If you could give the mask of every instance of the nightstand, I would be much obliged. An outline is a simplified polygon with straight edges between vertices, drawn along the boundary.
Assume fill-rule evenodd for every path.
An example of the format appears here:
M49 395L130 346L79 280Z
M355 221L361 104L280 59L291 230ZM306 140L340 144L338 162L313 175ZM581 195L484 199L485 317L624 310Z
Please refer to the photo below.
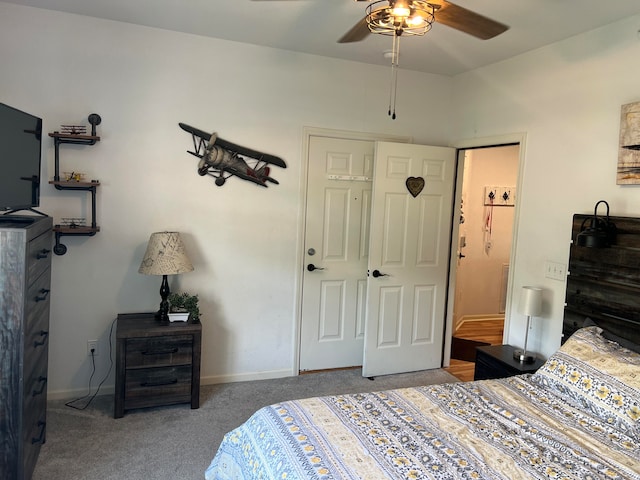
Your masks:
M116 330L116 366L114 418L121 418L126 410L182 403L190 403L193 410L199 407L201 341L202 325L198 322L162 322L155 317L155 313L118 314Z
M476 356L474 380L479 380L500 378L529 373L533 373L544 364L544 360L538 358L532 363L521 363L513 358L513 353L516 348L510 345L493 345L489 346L476 347Z

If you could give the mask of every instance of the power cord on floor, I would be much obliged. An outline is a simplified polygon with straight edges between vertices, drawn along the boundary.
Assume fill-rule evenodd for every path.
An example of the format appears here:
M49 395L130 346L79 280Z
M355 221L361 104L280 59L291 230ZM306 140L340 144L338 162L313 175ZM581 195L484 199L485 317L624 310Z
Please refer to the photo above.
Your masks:
M98 394L103 384L108 377L113 367L113 354L112 337L116 319L114 319L110 327L109 340L109 360L110 362L108 371L98 386L95 393L91 396L91 383L96 370L95 357L95 353L93 349L91 350L92 370L88 384L88 394L65 403L66 406L79 410L85 410L92 402ZM84 405L80 406L73 405L76 403L88 398L89 399Z

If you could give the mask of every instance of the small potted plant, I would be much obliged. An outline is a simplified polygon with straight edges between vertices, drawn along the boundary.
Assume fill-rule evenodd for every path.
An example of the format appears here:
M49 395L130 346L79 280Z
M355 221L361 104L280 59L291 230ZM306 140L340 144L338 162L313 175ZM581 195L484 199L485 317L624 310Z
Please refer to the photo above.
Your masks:
M170 321L188 321L190 316L192 322L198 322L200 314L198 303L198 295L191 295L186 292L181 293L171 293L168 298L170 307L169 312L169 317Z

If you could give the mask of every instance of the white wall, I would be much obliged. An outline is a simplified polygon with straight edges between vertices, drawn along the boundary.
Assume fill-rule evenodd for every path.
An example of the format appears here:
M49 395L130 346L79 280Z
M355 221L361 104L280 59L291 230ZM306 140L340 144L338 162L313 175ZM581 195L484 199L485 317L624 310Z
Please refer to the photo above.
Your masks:
M517 226L517 251L513 268L515 302L523 285L535 285L545 288L543 316L534 319L529 347L549 356L560 343L565 283L544 278L545 260L566 263L568 259L572 213L591 213L597 200L606 199L610 205L612 215L640 216L640 190L637 186L616 186L616 173L621 105L640 100L640 45L637 32L640 25L640 15L503 62L456 77L454 86L455 136L464 140L514 132L526 132L525 160L522 166L523 188L518 192L519 220ZM513 307L508 340L512 344L523 345L525 319Z
M108 337L116 313L158 309L160 278L143 276L137 272L149 235L156 230L180 230L196 271L171 279L172 289L200 294L203 316L203 382L284 376L294 373L299 217L302 139L304 126L412 136L417 143L451 145L451 83L449 78L403 71L399 73L398 119L392 122L387 116L389 71L385 68L229 42L7 4L0 2L0 101L42 117L47 133L65 123L87 124L86 117L94 111L102 116L99 144L91 147L62 146L63 169L80 170L99 180L97 218L101 231L94 237L63 237L68 253L53 259L49 383L50 397L84 393L92 367L86 353L86 340L100 339L95 380L102 379L109 367ZM272 170L279 183L267 189L233 178L220 188L196 173L197 159L187 154L192 138L178 127L178 121L216 132L229 141L283 157L289 168ZM81 194L56 190L44 182L40 209L59 221L62 216L88 215L89 200ZM53 178L53 141L46 136L42 178ZM409 95L403 90L430 92L429 96ZM112 373L104 391L114 383Z

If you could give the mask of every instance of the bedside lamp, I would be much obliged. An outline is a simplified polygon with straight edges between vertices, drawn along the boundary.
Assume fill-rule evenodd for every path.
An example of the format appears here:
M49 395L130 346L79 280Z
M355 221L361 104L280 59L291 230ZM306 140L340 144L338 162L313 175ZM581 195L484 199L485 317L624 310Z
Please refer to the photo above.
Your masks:
M151 234L144 257L139 268L139 273L147 275L162 275L163 277L160 289L161 302L158 314L161 320L168 320L169 305L167 300L170 292L167 276L189 272L195 269L186 254L184 245L178 232L157 232Z
M518 311L527 316L527 321L525 337L524 350L515 350L513 355L515 359L523 363L531 363L535 360L536 356L527 352L527 344L530 325L530 320L532 316L536 316L541 313L542 305L542 289L540 288L529 286L523 286Z

